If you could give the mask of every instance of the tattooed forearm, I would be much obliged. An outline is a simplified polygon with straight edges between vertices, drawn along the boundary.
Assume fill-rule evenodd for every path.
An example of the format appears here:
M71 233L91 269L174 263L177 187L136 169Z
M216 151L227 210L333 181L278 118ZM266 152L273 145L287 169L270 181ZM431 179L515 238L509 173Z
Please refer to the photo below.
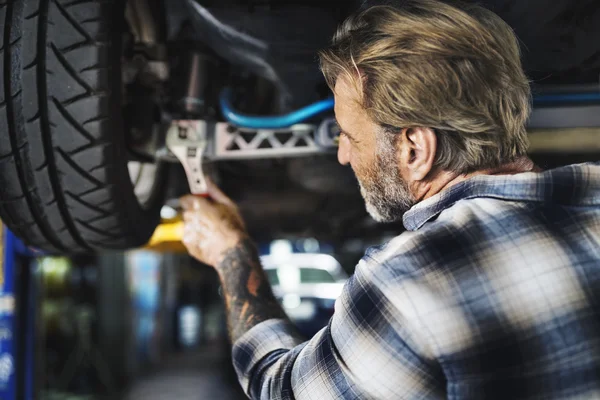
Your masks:
M227 309L229 333L232 341L234 342L255 325L266 320L274 318L287 318L273 294L269 283L260 263L256 248L250 240L246 239L240 242L237 246L226 253L222 262L218 265L217 270L221 278Z

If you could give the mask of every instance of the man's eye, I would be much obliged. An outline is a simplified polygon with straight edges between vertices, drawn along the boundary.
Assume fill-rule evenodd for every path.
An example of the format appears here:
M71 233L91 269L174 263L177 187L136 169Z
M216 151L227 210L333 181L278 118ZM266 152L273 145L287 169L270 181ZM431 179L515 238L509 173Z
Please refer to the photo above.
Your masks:
M331 127L330 132L330 133L334 143L339 146L339 142L342 134L343 135L344 134L341 130L337 124Z
M339 145L340 139L341 141L341 137L343 134L343 132L339 132L335 134L334 139L334 143L338 145Z

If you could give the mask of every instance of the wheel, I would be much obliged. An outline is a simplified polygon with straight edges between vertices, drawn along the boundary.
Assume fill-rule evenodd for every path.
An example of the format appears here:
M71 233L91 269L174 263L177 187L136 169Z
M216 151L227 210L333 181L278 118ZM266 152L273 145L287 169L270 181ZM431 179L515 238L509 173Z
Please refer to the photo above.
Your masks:
M139 180L140 168L134 168L134 179L130 174L122 107L121 59L125 14L124 1L115 0L0 0L0 74L3 78L0 93L0 217L9 229L28 245L53 253L76 253L102 249L122 249L140 246L148 240L158 223L163 192L160 168L154 168L155 174L151 188L145 188L142 196L137 196L132 179Z

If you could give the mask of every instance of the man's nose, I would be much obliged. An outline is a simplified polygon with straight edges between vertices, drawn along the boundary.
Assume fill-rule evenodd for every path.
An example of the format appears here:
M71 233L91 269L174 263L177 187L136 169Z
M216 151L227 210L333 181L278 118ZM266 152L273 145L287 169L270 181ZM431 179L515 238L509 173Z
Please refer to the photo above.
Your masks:
M348 165L350 162L350 149L351 147L348 138L343 135L342 134L339 140L338 153L337 152L338 158L338 162L343 165Z

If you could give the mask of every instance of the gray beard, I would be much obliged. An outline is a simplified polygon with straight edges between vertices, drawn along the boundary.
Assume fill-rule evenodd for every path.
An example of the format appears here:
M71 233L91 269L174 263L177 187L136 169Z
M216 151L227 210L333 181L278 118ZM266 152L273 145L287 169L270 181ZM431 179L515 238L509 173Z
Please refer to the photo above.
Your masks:
M385 223L395 222L401 220L403 216L416 202L406 182L400 175L395 156L395 152L381 151L378 156L376 166L369 172L369 182L366 178L362 183L359 179L360 190L366 205L366 209L369 214L375 221Z

